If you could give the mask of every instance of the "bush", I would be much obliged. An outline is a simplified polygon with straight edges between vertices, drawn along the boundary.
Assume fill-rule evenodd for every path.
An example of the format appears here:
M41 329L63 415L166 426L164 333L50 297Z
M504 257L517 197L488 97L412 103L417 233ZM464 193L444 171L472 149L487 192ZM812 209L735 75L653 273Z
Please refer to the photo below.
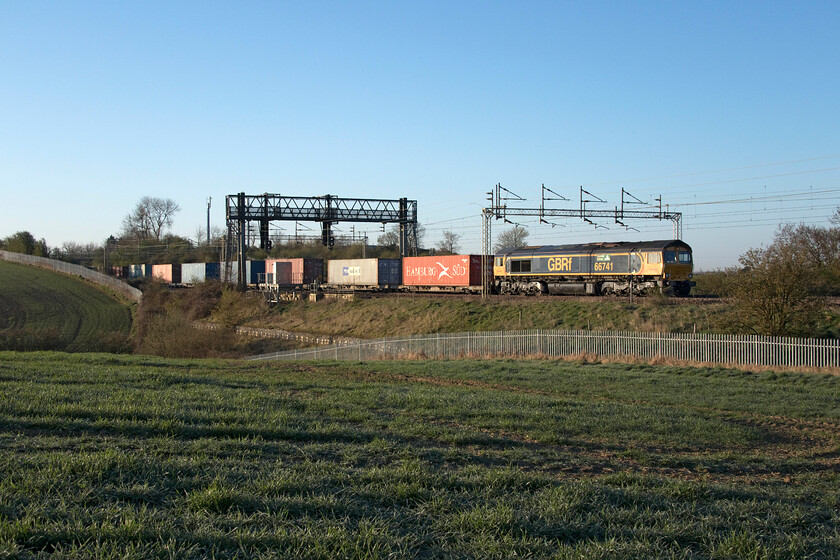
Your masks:
M233 357L236 344L236 339L231 333L219 330L202 329L196 328L193 322L181 310L172 310L167 313L154 316L149 321L143 338L139 343L136 350L140 353L175 358Z
M213 312L212 316L215 322L219 323L226 331L233 331L237 326L241 325L250 320L256 319L264 316L266 312L266 305L264 299L257 297L249 297L244 293L238 291L232 288L225 288L222 293L215 311Z
M825 301L816 296L818 290L813 267L803 254L792 250L782 237L778 237L768 249L752 249L740 257L742 268L727 271L724 290L732 301L731 311L725 317L737 332L775 336L813 336L824 309Z
M10 329L0 330L0 350L19 351L63 351L67 349L69 343L63 339L59 330L55 328L49 328L40 330L30 329Z
M144 285L143 296L142 300L137 309L134 319L134 336L138 346L141 344L147 333L153 320L157 317L166 313L171 294L167 287L158 282L146 282Z
M203 319L210 316L219 303L223 293L223 286L220 280L207 280L189 289L185 290L176 298L178 308L182 310L188 319L193 320Z
M692 290L694 295L701 297L705 296L716 297L728 297L731 291L729 284L731 280L732 271L722 270L714 270L695 274L694 278L696 285Z

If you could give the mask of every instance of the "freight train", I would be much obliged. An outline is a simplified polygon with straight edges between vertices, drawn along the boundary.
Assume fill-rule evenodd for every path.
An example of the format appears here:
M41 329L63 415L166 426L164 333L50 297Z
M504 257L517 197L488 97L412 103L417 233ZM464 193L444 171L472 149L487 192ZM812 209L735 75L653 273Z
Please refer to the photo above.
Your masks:
M671 295L688 296L692 285L693 260L691 247L680 240L598 243L502 249L486 259L492 292L500 294L580 294L599 295L641 293L648 290L657 290ZM384 291L481 293L482 289L482 258L479 254L408 257L400 259L339 259L324 261L320 259L271 259L264 261L247 261L246 277L250 286L286 289L328 289ZM193 284L213 277L233 282L237 277L237 263L186 263L159 265L134 265L112 269L114 275L128 279L142 277L152 278L175 284Z

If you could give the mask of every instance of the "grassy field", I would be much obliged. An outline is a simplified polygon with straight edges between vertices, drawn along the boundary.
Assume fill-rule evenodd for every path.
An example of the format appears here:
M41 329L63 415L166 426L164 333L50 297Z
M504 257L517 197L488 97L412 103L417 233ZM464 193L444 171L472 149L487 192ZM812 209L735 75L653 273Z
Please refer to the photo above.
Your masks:
M43 269L0 260L0 332L11 331L16 333L52 331L65 348L72 350L99 349L103 341L114 333L125 336L129 333L131 326L131 309L124 303L79 279Z
M137 356L0 352L0 558L106 558L840 558L840 378L823 375L637 365L600 365L545 361L446 361L288 364L174 360Z

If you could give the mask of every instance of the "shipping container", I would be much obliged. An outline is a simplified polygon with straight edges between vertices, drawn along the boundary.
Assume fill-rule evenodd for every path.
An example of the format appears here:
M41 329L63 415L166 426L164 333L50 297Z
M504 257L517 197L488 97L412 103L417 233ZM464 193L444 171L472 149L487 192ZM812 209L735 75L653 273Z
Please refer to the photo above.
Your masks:
M324 274L324 261L320 259L298 258L291 259L269 259L265 261L265 272L269 275L270 283L280 285L296 285L318 283L323 282Z
M265 261L246 261L246 276L247 284L257 284L261 282L260 278L265 272ZM221 263L220 274L222 280L231 283L238 283L238 262L233 261Z
M114 266L109 268L109 274L114 277L120 279L124 279L129 278L129 266Z
M147 278L151 277L152 273L152 265L140 264L136 264L132 265L129 265L129 278L133 279L142 278Z
M481 255L447 255L441 256L407 257L403 259L403 286L441 287L481 287L482 282L481 271ZM492 257L487 259L488 268L492 268Z
M177 264L156 264L152 265L152 276L154 279L161 280L168 283L175 284L181 284L181 265L176 263Z
M340 286L398 286L401 282L401 261L397 259L381 259L371 258L369 259L355 259L333 260L328 261L328 284Z
M220 275L220 267L219 263L185 263L181 265L181 273L182 283L187 284L196 284L211 279L219 279Z

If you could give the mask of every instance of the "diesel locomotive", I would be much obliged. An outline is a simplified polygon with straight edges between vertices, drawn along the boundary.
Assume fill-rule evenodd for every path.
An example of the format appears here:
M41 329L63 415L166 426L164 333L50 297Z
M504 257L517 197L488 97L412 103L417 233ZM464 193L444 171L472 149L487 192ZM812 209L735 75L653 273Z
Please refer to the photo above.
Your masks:
M668 295L687 296L694 283L691 279L693 270L692 251L689 245L679 240L662 240L662 241L595 243L567 245L534 246L514 249L504 249L494 254L493 271L495 292L503 294L580 294L598 295L640 293L655 288Z

